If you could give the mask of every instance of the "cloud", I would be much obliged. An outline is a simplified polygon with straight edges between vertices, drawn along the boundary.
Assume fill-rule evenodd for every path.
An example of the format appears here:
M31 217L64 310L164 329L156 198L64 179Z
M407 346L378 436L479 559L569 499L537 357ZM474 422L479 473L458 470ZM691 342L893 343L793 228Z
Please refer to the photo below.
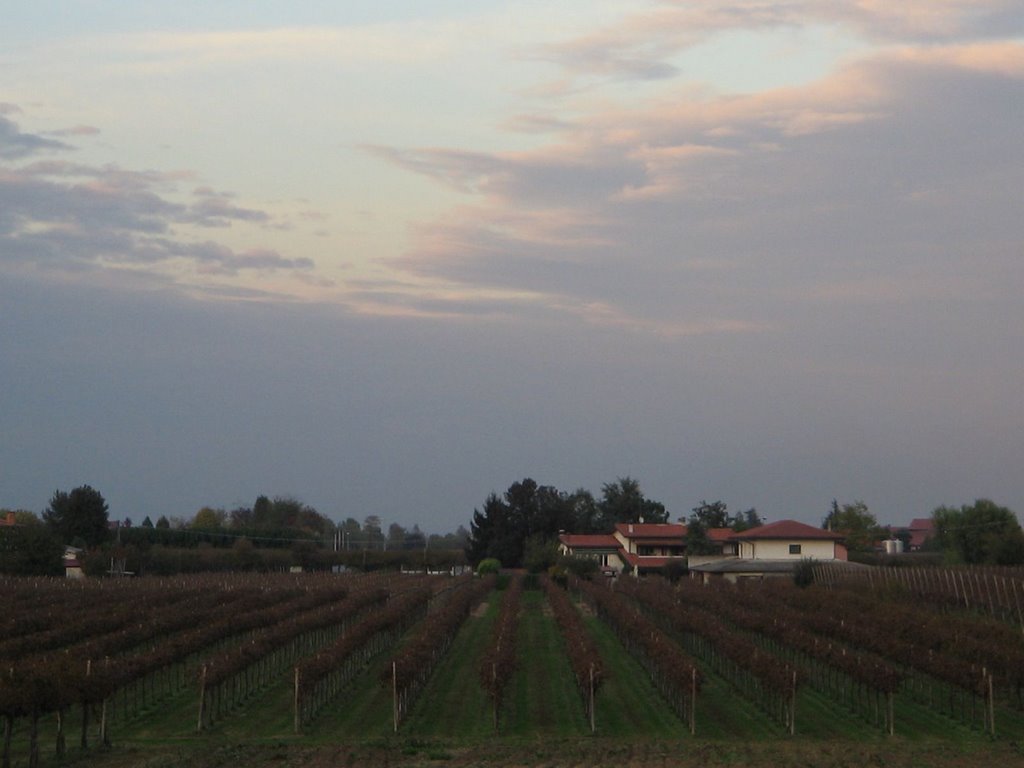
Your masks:
M977 42L969 45L891 48L852 62L815 83L742 96L696 98L686 87L636 108L602 106L559 130L551 143L522 152L462 152L435 148L413 149L374 148L377 156L466 194L466 204L415 228L412 248L389 264L411 276L463 292L488 291L530 295L519 316L545 309L555 315L657 332L745 333L794 323L794 304L818 305L827 298L855 305L914 306L955 297L1009 301L1007 275L1022 279L1018 244L1024 241L1024 225L1014 207L1023 183L1024 149L1018 135L1024 98L1024 47L1010 42Z
M177 188L183 182L194 181L195 174L185 171L136 171L112 165L101 166L40 158L21 165L0 164L0 269L31 268L68 273L90 273L128 268L164 274L234 276L244 273L292 272L298 274L311 272L315 265L309 257L288 257L268 248L239 249L210 240L197 240L184 232L190 227L229 227L233 222L264 224L272 221L267 212L233 203L233 195L197 187L191 200L182 200ZM8 160L72 148L64 143L21 132L12 121L0 116L0 154Z
M556 63L580 77L648 80L675 76L679 71L670 59L675 55L725 32L807 28L813 25L834 25L873 41L885 43L952 43L990 39L1010 39L1024 32L1024 10L1016 0L911 0L895 3L878 0L791 0L786 2L698 0L683 3L672 0L627 15L614 25L562 42L535 47L534 57Z
M266 212L254 209L237 206L231 202L233 195L226 193L219 193L203 188L195 190L195 196L200 199L189 207L189 218L196 223L206 227L229 226L231 221L268 222L270 218Z
M39 135L21 132L13 121L3 116L4 112L9 113L14 111L11 105L6 105L6 110L0 110L0 159L7 160L19 159L47 151L64 150L70 150L70 146L62 142Z
M50 131L47 132L47 135L54 136L91 136L100 134L100 130L94 126L82 125L78 125L69 128Z

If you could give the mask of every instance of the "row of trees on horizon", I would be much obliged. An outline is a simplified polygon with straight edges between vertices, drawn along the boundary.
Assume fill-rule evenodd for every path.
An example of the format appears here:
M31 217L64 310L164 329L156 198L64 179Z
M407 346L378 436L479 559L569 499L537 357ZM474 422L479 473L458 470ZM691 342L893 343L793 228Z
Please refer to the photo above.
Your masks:
M295 498L258 496L254 504L228 510L204 506L189 519L160 517L154 522L147 515L137 527L130 519L110 521L108 505L100 492L85 484L68 492L56 490L42 516L29 511L0 509L0 518L13 514L19 535L0 537L0 571L51 572L42 568L59 557L59 550L66 545L95 548L114 543L132 546L187 546L329 547L342 550L463 550L473 565L489 557L509 567L522 567L530 558L551 559L560 532L583 534L610 533L618 522L664 523L670 520L665 504L645 496L637 480L627 476L603 485L599 498L583 488L568 493L528 478L513 483L502 495L492 492L472 515L470 526L445 534L426 534L415 524L410 530L394 522L385 529L380 516L368 514L362 522L350 517L338 524ZM941 506L932 512L936 533L930 547L955 563L1024 564L1024 534L1014 512L983 498L960 508ZM864 501L840 504L833 499L821 527L842 533L851 552L871 552L881 540L902 534L879 524ZM714 551L707 530L715 528L749 529L765 522L754 508L731 513L724 501L700 501L682 521L687 524L687 552L702 554Z
M416 524L410 529L394 522L385 529L380 516L368 515L362 522L350 517L337 524L312 507L290 497L258 496L252 507L239 506L229 511L205 506L188 519L160 516L155 522L147 515L138 526L130 519L111 519L108 505L101 493L87 484L68 492L57 490L41 515L25 510L0 509L0 521L13 517L14 527L0 527L0 573L49 574L58 572L64 547L72 545L92 554L101 549L110 557L137 563L151 559L142 556L152 548L173 549L217 548L235 550L235 561L246 568L263 567L271 568L313 564L315 552L326 549L344 552L374 551L379 553L427 551L463 551L469 535L464 527L445 534L425 533ZM252 554L254 549L261 553L273 549L293 551L291 561L267 554L260 558ZM207 557L210 567L228 567L234 561ZM389 562L400 563L400 558L374 558L370 563Z
M669 523L669 515L663 503L645 497L637 480L626 476L603 486L600 499L583 489L565 493L552 486L539 485L530 477L514 483L500 496L491 492L480 509L473 510L467 554L472 564L489 557L511 567L531 566L533 560L550 558L560 533L595 534L612 532L617 523L635 522ZM974 504L958 507L941 506L932 512L935 534L927 548L942 553L948 563L1024 565L1024 533L1014 512L987 499L978 499ZM833 498L820 527L843 534L850 552L871 553L881 541L895 536L909 538L908 532L880 525L863 500L841 504ZM754 507L731 514L725 502L701 500L681 521L687 525L687 552L704 555L716 550L708 536L709 529L730 528L739 532L765 523Z

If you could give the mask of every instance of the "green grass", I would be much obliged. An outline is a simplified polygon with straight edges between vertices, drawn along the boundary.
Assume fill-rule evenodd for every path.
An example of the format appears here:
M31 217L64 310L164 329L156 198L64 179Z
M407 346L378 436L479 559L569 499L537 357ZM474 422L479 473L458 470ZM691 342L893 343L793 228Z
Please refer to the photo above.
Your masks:
M485 738L493 734L493 719L491 703L479 684L478 671L481 654L489 642L500 603L499 595L493 593L482 617L471 616L466 622L402 727L402 733L414 738Z
M286 674L200 734L195 734L197 692L193 687L156 704L130 722L115 721L111 729L114 749L77 752L78 720L73 717L68 728L69 764L117 768L240 765L250 768L292 765L571 765L791 765L1024 765L1017 743L1024 734L1024 715L1007 707L997 707L998 742L900 694L896 698L896 737L891 737L835 700L804 686L799 693L795 737L706 668L696 710L696 738L663 702L638 663L628 655L609 628L590 615L584 619L604 659L607 677L597 696L597 734L592 736L559 633L541 592L526 591L518 636L520 661L509 687L495 734L490 703L478 684L479 659L490 638L499 603L496 592L483 613L468 619L396 736L392 731L390 691L378 681L391 656L383 652L300 735L293 734L291 678ZM45 766L53 766L53 723L45 722L40 737ZM25 727L20 722L15 738L15 766L25 764Z
M615 635L604 623L593 617L586 617L585 622L594 639L606 671L606 678L596 697L596 723L598 735L619 738L642 737L646 738L669 739L689 736L687 726L665 705L641 665L627 653Z
M552 617L545 612L546 599L541 591L530 590L523 593L523 608L517 641L520 663L509 687L508 703L503 714L502 734L513 736L535 738L579 736L589 733L581 699L564 648L562 637Z

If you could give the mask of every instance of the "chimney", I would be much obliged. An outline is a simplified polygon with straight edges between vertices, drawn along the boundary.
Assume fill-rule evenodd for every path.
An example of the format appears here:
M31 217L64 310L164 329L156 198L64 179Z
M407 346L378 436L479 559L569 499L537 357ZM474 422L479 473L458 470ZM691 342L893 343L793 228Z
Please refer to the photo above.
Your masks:
M634 530L634 528L633 523L629 523L628 528L628 530L629 534L633 534Z

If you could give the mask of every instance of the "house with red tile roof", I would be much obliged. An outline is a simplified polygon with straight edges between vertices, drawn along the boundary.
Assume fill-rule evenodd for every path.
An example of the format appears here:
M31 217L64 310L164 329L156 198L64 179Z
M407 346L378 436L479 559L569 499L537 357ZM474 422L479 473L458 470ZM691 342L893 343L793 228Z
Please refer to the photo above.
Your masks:
M713 578L724 578L731 581L747 578L761 579L776 575L790 576L801 561L812 560L818 563L846 563L848 558L843 535L791 520L782 520L733 534L731 539L737 546L736 555L690 565L691 574L707 582Z
M562 554L590 558L597 561L602 572L609 576L614 576L622 571L624 561L619 542L612 534L564 534L559 535L559 549Z
M812 559L818 562L846 562L847 556L842 535L791 520L783 520L740 532L725 528L709 529L708 538L720 548L712 554L688 556L686 550L687 526L676 523L619 523L611 535L591 535L561 534L560 549L565 554L596 558L607 575L615 575L628 568L635 575L660 572L670 561L687 564L692 575L705 580L721 576L731 581L744 578L791 574L801 560Z
M934 519L930 518L914 518L906 529L910 535L908 546L908 551L918 551L922 549L926 543L932 539L935 535Z
M660 571L668 562L675 561L685 564L685 547L686 525L671 523L619 523L611 534L601 535L584 535L564 534L560 535L560 549L565 554L597 558L605 572L614 575L628 568L635 574Z

